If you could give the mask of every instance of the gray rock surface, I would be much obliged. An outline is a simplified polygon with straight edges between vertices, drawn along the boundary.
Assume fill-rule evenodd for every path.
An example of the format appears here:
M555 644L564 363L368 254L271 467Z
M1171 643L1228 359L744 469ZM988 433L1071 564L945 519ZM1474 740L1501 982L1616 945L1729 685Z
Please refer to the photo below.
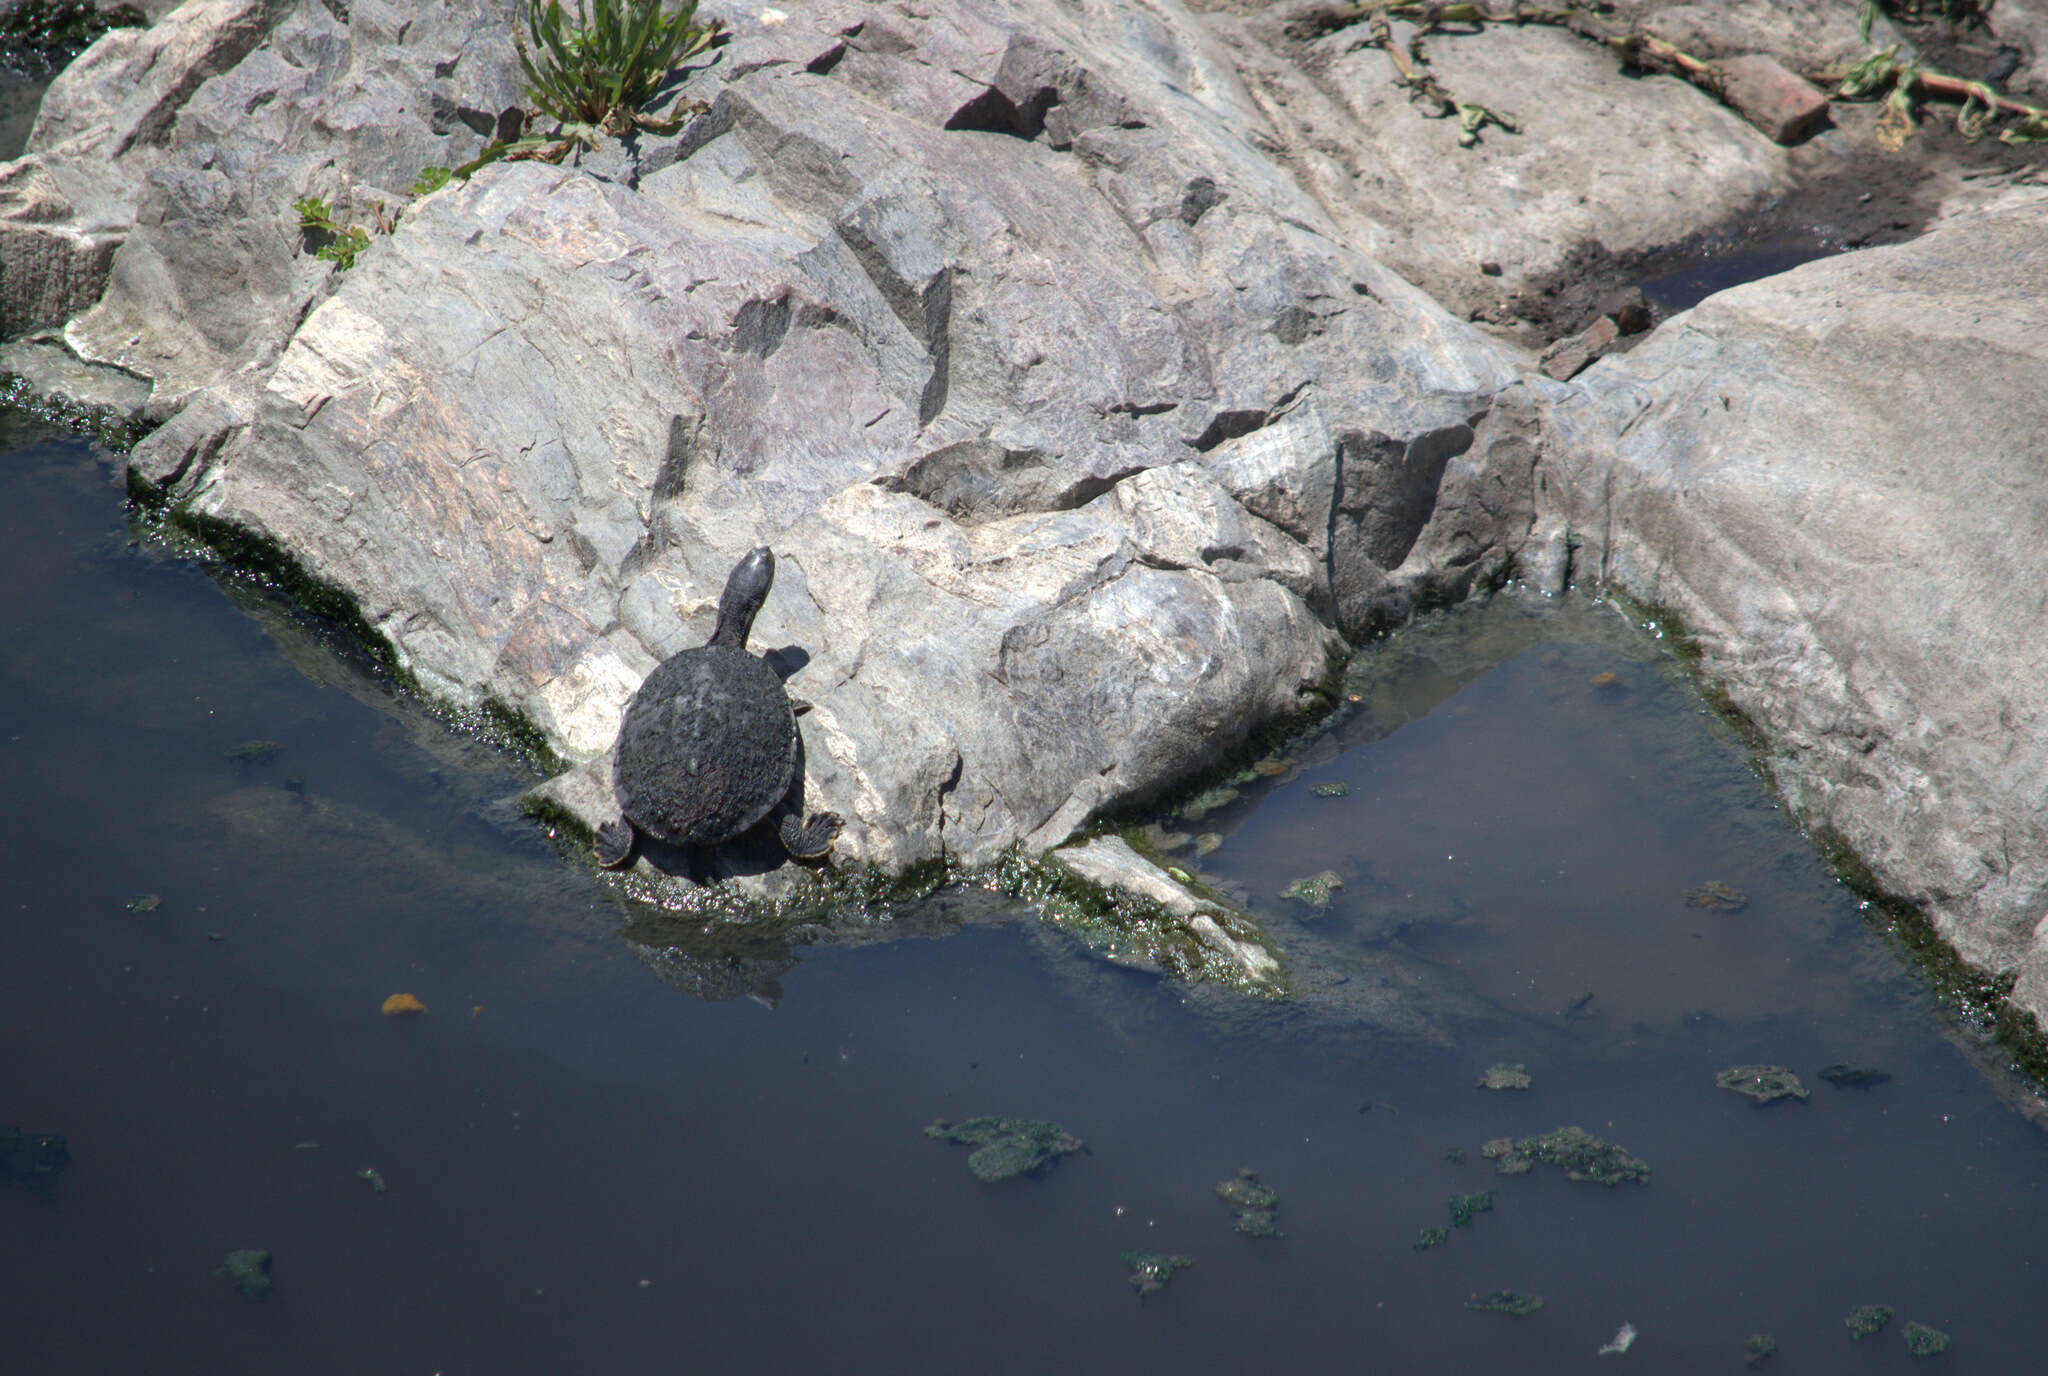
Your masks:
M1282 134L1289 160L1349 238L1459 313L1504 321L1536 314L1561 277L1593 254L1646 255L1751 213L1791 188L1786 154L1730 110L1675 77L1628 77L1611 54L1558 28L1501 26L1433 34L1425 45L1430 68L1449 92L1512 117L1521 132L1486 128L1477 148L1459 149L1457 120L1425 117L1426 107L1410 102L1383 50L1358 46L1367 36L1362 23L1337 24L1336 5L1299 0L1243 18L1215 18L1260 105ZM1416 30L1396 22L1396 41L1407 44ZM1570 332L1586 322L1569 319L1557 331Z
M1496 530L1449 568L1415 557L1443 476L1514 371L1498 350L1345 242L1318 205L1246 139L1263 121L1206 33L1181 11L1102 3L1076 16L1025 3L966 5L913 24L902 5L794 5L781 23L734 9L734 39L690 87L712 106L690 129L590 169L501 163L417 203L338 279L243 214L336 179L390 189L443 151L331 113L342 79L284 72L265 49L198 93L179 121L233 148L222 111L262 96L257 133L354 130L223 184L179 146L150 182L212 188L124 242L107 298L71 329L83 352L126 331L144 338L127 359L173 394L212 373L132 460L200 512L261 533L353 597L429 693L465 705L493 698L526 713L563 752L598 769L630 690L663 655L703 639L716 590L741 549L770 542L782 567L755 639L793 650L792 691L806 697L807 797L848 819L838 856L890 867L1055 845L1105 806L1149 795L1309 699L1337 626L1364 626L1412 585L1452 592L1507 565ZM318 300L269 367L264 339L193 319L168 281L218 281L193 255L232 251L258 290ZM300 6L272 37L329 54L322 72L380 67L319 6ZM603 790L564 781L556 800L586 808Z
M1826 259L1716 296L1664 325L1633 353L1600 361L1555 402L1538 486L1546 536L1569 530L1581 583L1606 582L1678 613L1697 638L1701 671L1764 730L1773 779L1798 818L1845 841L1886 889L1920 906L1963 959L1982 970L2019 977L2016 1000L2041 1015L2048 1006L2048 598L2048 196L2036 189L1980 215L1954 218L1912 243Z

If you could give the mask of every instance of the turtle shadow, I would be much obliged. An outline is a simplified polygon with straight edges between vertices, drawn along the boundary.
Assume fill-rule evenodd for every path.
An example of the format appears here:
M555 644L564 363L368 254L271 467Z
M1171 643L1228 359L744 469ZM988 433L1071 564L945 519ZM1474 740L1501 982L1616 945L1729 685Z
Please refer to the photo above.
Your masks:
M642 831L635 837L638 857L662 873L687 879L701 885L711 885L726 879L765 875L788 865L810 868L823 867L824 859L801 859L791 856L781 843L776 827L785 810L806 816L806 747L799 722L792 782L782 801L760 821L729 840L713 846L691 846L662 841ZM782 669L773 657L766 656L779 674ZM809 657L795 650L806 663Z
M802 648L795 646L784 646L771 650L764 651L759 655L784 684L811 662L811 656Z

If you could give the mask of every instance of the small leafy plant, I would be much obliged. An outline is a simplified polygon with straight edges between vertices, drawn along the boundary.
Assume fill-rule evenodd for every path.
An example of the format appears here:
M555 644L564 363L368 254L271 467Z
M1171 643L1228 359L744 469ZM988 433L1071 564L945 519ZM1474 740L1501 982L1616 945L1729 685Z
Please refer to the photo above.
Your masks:
M523 35L515 29L515 43L531 97L540 112L566 126L585 126L617 136L639 127L667 133L680 126L681 116L662 121L642 113L674 68L709 47L720 29L718 20L702 26L695 22L697 0L682 0L674 13L663 13L664 0L577 0L577 23L570 23L559 0L521 0Z
M335 263L344 271L354 266L357 255L369 246L370 233L360 225L344 226L334 219L331 204L323 198L305 195L293 202L301 231L311 239L320 241L316 253L317 258ZM388 233L390 228L383 221L380 205L378 215L379 227Z

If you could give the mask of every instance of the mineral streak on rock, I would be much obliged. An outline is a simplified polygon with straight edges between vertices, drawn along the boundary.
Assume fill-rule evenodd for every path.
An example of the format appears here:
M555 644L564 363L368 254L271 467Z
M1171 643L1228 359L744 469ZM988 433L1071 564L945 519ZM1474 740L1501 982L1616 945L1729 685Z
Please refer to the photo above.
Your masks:
M1057 1125L1048 1121L997 1117L977 1117L955 1125L942 1119L924 1128L925 1135L946 1142L978 1147L968 1158L969 1168L977 1178L989 1183L1044 1170L1062 1156L1083 1149L1084 1143Z
M1793 1071L1781 1066L1757 1064L1735 1065L1716 1074L1715 1082L1718 1087L1750 1097L1760 1106L1785 1098L1808 1099L1810 1095Z

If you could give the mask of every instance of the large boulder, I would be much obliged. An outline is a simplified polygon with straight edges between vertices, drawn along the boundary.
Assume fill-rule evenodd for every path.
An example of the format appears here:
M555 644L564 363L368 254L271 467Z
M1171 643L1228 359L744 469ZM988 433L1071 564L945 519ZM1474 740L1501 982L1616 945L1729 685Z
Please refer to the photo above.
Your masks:
M555 796L593 822L609 810L601 773L625 699L660 657L703 639L727 569L752 544L776 548L779 580L755 631L807 700L807 795L848 818L839 856L889 867L1054 846L1102 809L1152 795L1313 698L1339 629L1369 628L1407 603L1504 576L1529 503L1424 538L1442 490L1460 491L1459 460L1488 440L1491 402L1516 371L1499 350L1358 250L1256 142L1273 136L1207 32L1177 8L987 0L923 15L900 3L725 10L734 36L686 88L710 109L674 138L644 136L567 166L503 162L410 205L344 275L290 253L289 200L327 183L392 191L442 149L333 112L338 73L389 65L315 3L296 8L274 31L329 54L328 64L295 69L268 45L200 91L179 119L197 132L151 174L152 186L211 189L164 198L122 247L107 298L72 329L88 345L130 332L166 345L139 366L186 399L131 461L193 510L270 540L350 597L427 691L454 704L511 706L589 776ZM198 320L172 359L170 277L187 298L224 274L202 255L227 254L279 301L311 281L318 299L277 353ZM257 172L246 140L300 150Z
M1627 355L1603 360L1555 398L1539 486L1546 535L1576 543L1576 574L1679 614L1707 678L1759 727L1771 776L1797 818L1860 857L1880 887L1919 906L1960 956L1981 970L2018 978L2017 1002L2045 1016L2048 1012L2048 599L2048 195L2035 188L1986 213L1950 220L1915 242L1836 257L1711 297Z

